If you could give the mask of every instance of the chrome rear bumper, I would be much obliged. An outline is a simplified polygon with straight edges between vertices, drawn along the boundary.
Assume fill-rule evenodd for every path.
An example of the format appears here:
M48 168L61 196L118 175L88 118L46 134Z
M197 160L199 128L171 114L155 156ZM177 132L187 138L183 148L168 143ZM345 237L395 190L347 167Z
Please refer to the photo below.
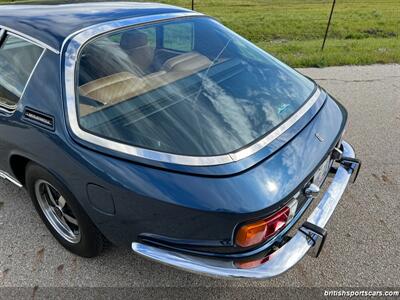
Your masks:
M201 257L172 251L136 242L132 243L132 248L135 253L158 262L191 272L217 277L263 279L271 278L279 275L287 271L302 259L311 248L313 253L316 257L320 249L321 235L312 229L313 226L323 230L334 211L346 187L351 180L352 174L357 172L359 167L359 163L350 159L355 159L355 154L353 148L347 143L343 141L343 158L349 158L351 163L347 160L339 166L330 186L328 188L318 205L311 214L306 223L310 226L303 226L298 231L289 241L276 251L269 255L268 261L254 268L248 269L241 269L235 266L234 262L218 259Z

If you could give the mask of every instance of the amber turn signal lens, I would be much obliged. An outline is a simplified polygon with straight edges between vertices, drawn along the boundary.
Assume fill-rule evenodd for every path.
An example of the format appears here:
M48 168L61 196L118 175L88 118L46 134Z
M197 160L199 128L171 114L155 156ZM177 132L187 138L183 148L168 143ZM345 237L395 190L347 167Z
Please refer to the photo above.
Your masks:
M239 230L237 233L236 238L236 244L242 247L247 247L256 244L261 243L264 238L267 224L265 220L262 220L255 223L243 225Z
M285 207L268 218L252 223L246 224L240 227L236 235L236 244L241 247L247 247L255 245L260 243L266 240L275 234L279 231L288 223L291 212L289 207Z

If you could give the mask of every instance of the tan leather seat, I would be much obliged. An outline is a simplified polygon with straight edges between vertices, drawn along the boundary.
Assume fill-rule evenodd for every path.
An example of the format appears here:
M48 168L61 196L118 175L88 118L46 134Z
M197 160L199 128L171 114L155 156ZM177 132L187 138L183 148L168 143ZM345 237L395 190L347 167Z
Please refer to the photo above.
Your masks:
M80 88L80 95L81 95L100 102L104 104L104 106L111 105L124 99L128 99L135 96L135 91L143 89L145 86L143 79L131 73L126 72L122 72L95 80L83 85ZM96 110L97 108L89 105L81 104L80 107L80 115L86 115Z
M85 84L80 87L80 95L93 99L102 103L106 106L109 106L151 91L189 76L207 68L211 65L211 61L206 57L196 52L192 52L183 54L167 60L160 71L141 77L128 72L122 72L98 79ZM90 105L80 104L80 115L84 116L99 109Z

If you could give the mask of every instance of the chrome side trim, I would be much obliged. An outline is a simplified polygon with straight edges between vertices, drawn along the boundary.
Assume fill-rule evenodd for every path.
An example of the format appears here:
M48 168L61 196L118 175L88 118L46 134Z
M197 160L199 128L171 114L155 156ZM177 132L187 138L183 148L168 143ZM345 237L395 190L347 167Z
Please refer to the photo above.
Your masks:
M107 32L127 27L176 18L195 17L204 15L193 12L186 12L184 13L162 14L115 21L104 23L96 26L92 26L80 31L74 36L70 36L70 41L64 54L65 58L64 70L65 74L65 92L68 121L73 134L79 138L92 144L110 149L121 153L135 156L159 162L170 163L189 166L212 166L230 163L243 159L259 151L285 132L305 114L317 101L321 93L318 87L315 92L302 107L279 127L274 130L256 143L236 152L222 155L212 156L189 156L165 153L128 145L97 136L81 129L79 125L76 104L75 84L76 68L79 53L82 48L87 42L96 37ZM63 46L68 45L65 40Z
M8 172L2 171L0 169L0 178L6 179L7 180L14 184L20 188L24 186L16 179L7 173Z
M318 238L314 232L303 227L292 237L292 239L276 251L269 255L268 261L255 268L247 269L240 269L235 266L233 261L222 260L190 255L151 246L136 242L132 243L132 248L134 252L142 256L158 262L191 272L215 277L232 278L267 279L277 276L287 271L300 261L310 249L315 249ZM306 221L323 229L332 215L348 184L354 168L348 168L344 165L340 165L332 182L318 205ZM348 143L343 142L344 156L354 158L355 154L353 149Z
M59 54L60 52L54 48L43 42L35 38L24 33L20 32L8 27L4 26L0 24L0 28L6 30L8 34L11 34L28 41L42 48L48 49L49 50L56 54Z

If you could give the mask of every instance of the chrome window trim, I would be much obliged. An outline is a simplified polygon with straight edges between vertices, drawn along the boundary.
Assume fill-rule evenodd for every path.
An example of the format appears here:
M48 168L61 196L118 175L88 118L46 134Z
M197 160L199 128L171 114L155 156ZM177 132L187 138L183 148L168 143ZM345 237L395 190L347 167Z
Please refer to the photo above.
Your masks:
M54 48L43 42L29 35L18 31L8 27L4 26L0 24L0 29L2 29L6 30L6 34L11 34L15 36L23 39L40 47L43 48L47 49L56 54L59 54L60 52Z
M0 29L0 48L1 46L1 45L5 38L6 34L6 30L1 28Z
M36 69L43 57L47 50L48 49L43 49L43 50L37 61L32 70L32 71L29 76L26 84L21 94L20 99L20 100L23 99L24 96L27 88L28 87L31 80Z
M75 84L76 68L78 61L80 51L86 43L98 36L108 32L128 27L166 20L180 18L200 16L205 16L195 12L187 12L183 13L172 13L139 17L108 22L93 26L80 30L66 39L60 52L64 54L65 95L67 110L67 116L70 128L73 134L79 138L89 143L125 154L134 156L158 162L175 164L189 166L213 166L231 163L245 158L257 152L269 144L285 132L305 114L317 101L321 93L318 87L314 93L304 105L293 115L280 126L268 134L256 143L251 145L246 148L227 154L214 156L191 156L172 154L133 146L109 140L82 130L79 125L76 105Z
M23 98L25 94L27 88L36 69L43 57L47 50L48 49L34 43L28 39L25 38L11 32L6 31L5 35L7 36L5 38L9 35L23 40L36 46L43 49L33 68L27 80L19 98L15 105L10 105L0 102L0 110L12 114L17 108L18 104ZM0 47L2 46L1 44Z

